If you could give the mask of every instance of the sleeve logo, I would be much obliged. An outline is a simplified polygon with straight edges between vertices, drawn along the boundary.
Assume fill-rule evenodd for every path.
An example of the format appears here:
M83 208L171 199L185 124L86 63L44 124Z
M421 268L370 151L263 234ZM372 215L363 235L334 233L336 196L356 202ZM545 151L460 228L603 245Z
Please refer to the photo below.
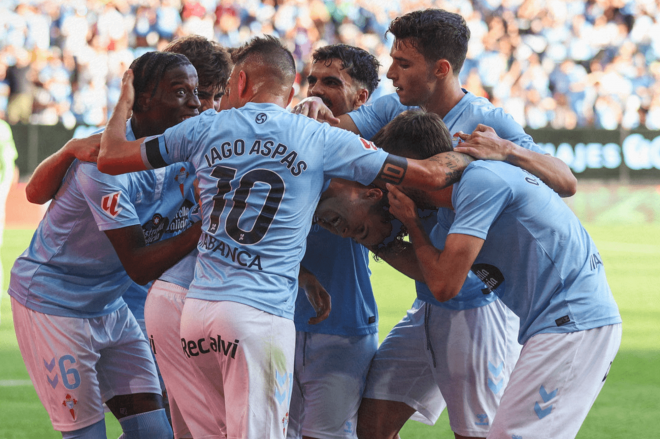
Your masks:
M360 138L361 143L362 141L363 147L367 150L372 150L377 151L378 149L378 147L372 142L362 138Z
M118 209L119 199L121 194L121 190L117 192L103 196L101 206L104 212L108 214L113 218L117 217L123 208L119 207Z

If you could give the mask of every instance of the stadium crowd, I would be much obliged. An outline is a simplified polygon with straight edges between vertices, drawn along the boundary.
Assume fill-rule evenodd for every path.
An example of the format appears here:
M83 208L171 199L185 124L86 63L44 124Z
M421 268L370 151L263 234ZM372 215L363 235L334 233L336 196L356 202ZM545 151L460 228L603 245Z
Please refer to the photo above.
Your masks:
M12 123L54 124L99 126L105 124L119 96L120 76L134 58L150 50L161 49L175 37L196 33L216 40L227 47L235 47L258 34L278 35L294 53L299 71L296 101L306 95L306 78L312 51L318 47L339 42L362 47L378 57L383 78L391 61L388 55L392 38L384 35L388 22L395 16L426 7L440 7L465 16L473 36L461 77L464 87L502 107L522 125L531 128L595 127L608 129L645 127L660 130L660 0L481 0L400 0L308 0L109 0L5 0L0 2L0 116ZM392 92L390 81L382 81L376 95Z

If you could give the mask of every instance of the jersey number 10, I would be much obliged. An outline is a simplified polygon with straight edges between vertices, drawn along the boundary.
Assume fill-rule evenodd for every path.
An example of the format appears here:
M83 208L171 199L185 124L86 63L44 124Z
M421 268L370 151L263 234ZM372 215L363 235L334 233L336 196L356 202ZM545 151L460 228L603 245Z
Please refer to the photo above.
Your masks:
M227 217L225 228L226 233L237 243L246 245L255 244L261 241L268 231L278 210L284 194L285 185L283 179L275 172L265 169L254 169L243 175L233 197L233 206ZM232 191L231 184L237 173L236 169L223 166L215 166L210 175L218 180L217 187L217 192L213 197L213 205L208 233L215 234L220 226L220 219L226 203L225 195ZM241 229L238 224L239 220L247 206L247 199L254 185L259 182L268 184L270 189L260 212L251 230L247 231Z

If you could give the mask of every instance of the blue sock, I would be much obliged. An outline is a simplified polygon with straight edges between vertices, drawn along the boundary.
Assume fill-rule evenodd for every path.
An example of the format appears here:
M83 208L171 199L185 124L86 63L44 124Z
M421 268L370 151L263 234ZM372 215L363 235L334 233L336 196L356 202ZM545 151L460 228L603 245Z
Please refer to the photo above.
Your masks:
M167 419L164 408L152 411L125 417L119 420L122 427L123 433L120 439L173 439L173 431Z
M107 439L106 432L105 419L102 419L96 423L84 428L78 430L66 432L61 432L63 439Z

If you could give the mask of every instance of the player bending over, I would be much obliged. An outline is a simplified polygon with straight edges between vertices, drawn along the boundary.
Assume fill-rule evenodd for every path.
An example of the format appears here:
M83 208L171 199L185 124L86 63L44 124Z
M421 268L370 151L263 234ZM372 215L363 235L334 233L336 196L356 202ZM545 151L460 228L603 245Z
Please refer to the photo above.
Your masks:
M311 220L325 180L336 177L383 184L387 181L412 187L426 188L433 196L457 178L449 166L463 167L470 160L461 154L446 153L425 161L408 160L389 155L351 133L289 113L285 109L292 97L295 68L292 54L271 36L254 39L233 53L234 68L228 84L228 92L223 98L232 109L215 114L208 112L167 131L161 136L129 142L120 126L132 104L131 71L125 73L120 100L102 138L98 164L105 172L120 173L165 166L179 160L191 161L196 168L203 210L203 230L195 274L184 307L181 324L182 351L195 367L196 375L206 389L210 420L223 419L230 437L275 437L286 434L288 406L293 375L295 329L292 321L298 270Z
M129 289L153 280L196 246L200 227L192 228L167 241L160 241L176 232L166 226L176 222L187 203L194 202L192 191L193 176L185 162L162 170L111 177L98 171L95 164L73 161L29 247L14 263L9 290L19 346L34 386L56 429L66 438L105 438L104 401L121 423L125 438L149 437L156 438L173 437L162 404L161 389L148 343L121 296ZM153 52L136 59L132 65L136 72L136 87L140 97L129 120L120 122L128 138L156 134L198 113L199 102L196 96L197 74L184 56ZM46 163L46 177L30 183L53 180ZM161 197L175 190L178 197ZM57 168L56 159L49 164Z

